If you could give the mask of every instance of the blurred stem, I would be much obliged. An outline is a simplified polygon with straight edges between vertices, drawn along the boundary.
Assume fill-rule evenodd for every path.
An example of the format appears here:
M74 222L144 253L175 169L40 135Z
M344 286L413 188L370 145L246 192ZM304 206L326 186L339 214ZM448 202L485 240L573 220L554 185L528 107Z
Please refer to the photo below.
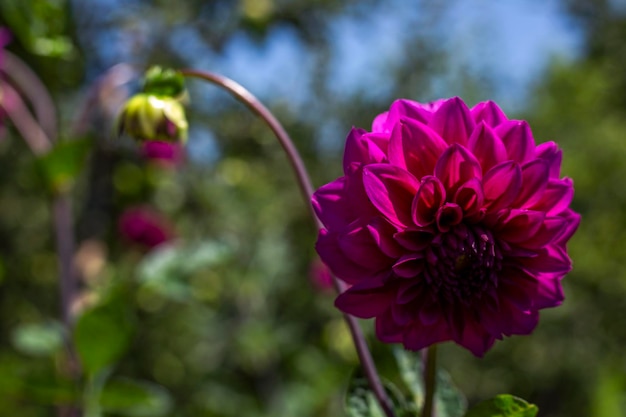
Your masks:
M35 111L37 119L32 114L12 85L4 81L2 87L2 95L0 103L18 131L36 157L41 157L52 150L56 134L57 125L54 104L46 88L32 70L18 58L4 50L6 60L3 70L7 76L18 84L20 91L26 95ZM52 203L53 226L55 230L57 253L59 264L59 290L62 322L66 331L67 371L76 381L80 375L80 364L71 341L72 337L73 320L71 309L76 296L77 288L76 274L73 261L75 250L75 244L70 195L66 192L61 192L54 195ZM62 416L77 416L81 413L73 407L60 407L59 412Z
M283 148L296 175L299 186L307 207L317 228L321 230L323 226L315 214L311 204L311 200L314 190L307 171L301 158L291 139L280 123L274 116L258 99L242 86L229 78L209 72L190 69L184 69L180 71L186 77L198 78L216 85L227 91L265 121L277 138ZM349 327L357 353L371 388L387 417L395 417L391 403L386 394L377 372L376 367L366 342L365 338L356 318L347 314L343 315ZM345 284L333 275L335 287L341 294L346 288Z
M2 69L22 94L23 96L27 98L32 106L40 127L51 141L55 140L57 132L57 124L55 112L55 107L52 99L45 86L33 71L20 59L5 48L2 52L3 58L3 64Z
M432 417L435 415L434 411L434 399L436 388L436 370L437 348L437 344L433 344L423 351L424 374L423 375L425 390L425 398L424 407L422 411L422 417Z
M19 132L35 156L40 156L48 152L51 148L52 144L48 136L43 130L37 121L32 115L20 96L9 83L3 81L0 96L0 107L2 107L14 126Z
M97 374L89 377L87 383L86 390L85 388L83 401L84 417L102 417L102 410L100 404L100 399L104 387L110 375L110 370L106 369Z
M280 123L274 116L258 99L242 86L236 82L226 77L216 74L204 71L200 71L189 69L185 69L180 71L185 76L199 78L214 84L224 89L245 105L254 113L263 119L273 132L286 153L289 161L296 174L299 186L308 208L318 228L323 227L315 214L310 203L314 190L303 162L298 152L289 136Z

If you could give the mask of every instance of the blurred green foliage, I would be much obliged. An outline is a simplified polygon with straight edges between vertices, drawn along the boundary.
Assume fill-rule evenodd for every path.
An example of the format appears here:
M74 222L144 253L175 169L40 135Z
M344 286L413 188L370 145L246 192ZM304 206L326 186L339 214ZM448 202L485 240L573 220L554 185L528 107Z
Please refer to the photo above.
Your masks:
M111 141L113 121L101 111L88 134L93 146L86 170L75 185L74 203L79 251L76 261L81 273L80 313L74 338L86 374L77 387L65 368L58 313L57 269L47 188L40 178L40 166L13 129L0 144L0 330L0 415L32 417L56 415L59 406L77 401L86 405L92 416L345 416L343 398L356 359L340 315L332 306L333 294L319 290L309 279L315 233L284 156L267 128L238 104L221 94L207 105L200 97L209 91L191 82L190 132L210 133L218 139L216 153L203 164L193 159L177 170L164 170L142 159L133 144ZM537 84L525 114L512 115L529 120L538 141L556 140L564 151L563 175L572 176L576 185L575 209L583 214L583 222L569 249L576 267L563 281L567 298L562 307L544 312L535 334L501 341L482 361L449 343L440 348L441 363L472 404L506 391L538 404L541 416L617 417L626 410L626 323L626 269L623 260L626 249L626 163L626 65L626 18L604 1L565 3L566 11L584 28L586 41L578 62L554 64ZM387 107L393 97L427 98L434 73L446 63L435 40L414 35L402 67L388 69L396 76L393 91L374 100L359 94L340 98L324 84L332 39L326 30L328 19L383 4L376 0L339 2L322 0L175 2L140 0L129 5L127 14L96 21L85 2L1 0L0 24L10 27L16 38L8 48L28 62L54 92L65 133L77 113L91 77L85 68L99 68L96 35L118 28L134 30L142 25L133 10L141 9L143 21L156 21L164 29L143 50L139 39L125 39L140 64L187 65L175 46L166 42L171 26L185 21L219 55L228 41L244 32L261 42L273 27L288 25L321 57L312 85L315 104L302 114L276 96L268 104L296 140L317 185L340 176L342 136L325 139L335 146L323 147L317 143L329 114L341 121L341 132L353 125L367 127L375 114ZM126 206L151 204L174 221L180 240L149 253L122 240L115 223ZM395 367L393 353L373 340L369 323L365 322L381 372L387 376ZM486 98L480 80L463 79L460 83L471 97ZM52 164L52 182L67 169L77 173L79 164ZM440 6L426 1L423 6L436 18Z

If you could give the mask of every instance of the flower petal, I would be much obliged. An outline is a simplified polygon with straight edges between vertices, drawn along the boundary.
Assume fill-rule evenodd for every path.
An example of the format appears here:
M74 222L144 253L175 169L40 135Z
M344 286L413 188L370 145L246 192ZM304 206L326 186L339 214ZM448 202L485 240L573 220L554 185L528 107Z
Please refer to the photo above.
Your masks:
M472 352L476 357L483 357L486 352L491 348L495 341L495 337L485 330L484 326L478 323L468 314L466 314L461 334L454 337L454 341Z
M484 122L490 126L494 127L508 120L504 113L497 104L492 101L487 101L479 103L470 110L476 124Z
M442 342L450 339L450 334L447 327L448 327L444 319L440 316L439 320L431 325L422 324L420 320L414 320L407 332L406 330L404 334L403 344L406 349L416 351L430 346L436 343Z
M454 196L458 188L464 183L474 178L482 178L482 171L479 163L476 159L467 149L460 145L455 144L449 147L442 155L438 161L435 168L435 176L439 178L443 184L447 192L448 196Z
M340 233L337 238L338 246L347 257L356 264L372 271L379 271L390 266L394 261L385 255L373 239L367 227L363 226L361 221L357 221L350 225L350 229L344 233Z
M446 197L445 188L438 178L431 176L427 176L422 178L420 186L413 200L411 210L413 222L418 226L427 226L435 221L435 216L439 208L445 203Z
M438 321L444 317L441 308L441 304L430 299L423 303L419 311L419 318L422 323L427 326L433 325Z
M520 190L522 181L521 170L518 164L512 161L507 161L495 166L485 174L482 182L485 200L485 206L489 212L495 212L510 205L516 198Z
M469 217L477 214L484 204L484 195L481 180L474 178L463 184L457 191L454 196L453 201L460 206L466 216Z
M414 251L420 251L424 249L430 245L432 241L434 236L432 231L426 230L406 230L394 234L394 238L400 245L409 250Z
M511 291L523 292L529 296L532 303L531 309L540 309L554 307L560 305L564 299L564 295L560 279L540 279L517 268L506 268L501 273L501 278L502 285L506 285L512 287Z
M572 236L577 229L579 225L581 220L581 216L577 213L570 209L568 209L558 215L561 217L567 219L568 223L567 227L566 227L556 240L560 244L565 245Z
M520 192L512 205L514 207L527 208L531 207L540 200L548 184L549 172L549 168L546 162L541 159L537 159L522 166L522 186Z
M411 100L403 99L395 100L390 107L389 113L388 122L396 123L402 119L412 119L424 123L428 123L431 117L432 113L427 106Z
M559 178L562 159L562 152L554 142L547 142L541 144L536 147L535 153L536 157L540 158L546 161L548 164L550 172L550 178Z
M549 245L540 251L539 251L537 256L528 258L516 258L517 261L522 268L531 275L537 275L543 273L547 273L556 276L562 276L568 273L571 269L571 261L564 248L562 248L557 245Z
M416 316L416 312L414 306L407 304L401 304L393 303L391 309L393 319L397 324L401 326L405 326L415 320Z
M426 105L413 101L405 99L400 99L393 102L388 112L383 113L376 117L373 122L372 131L377 132L391 132L395 125L402 119L410 119L418 121L422 123L427 124L432 116L431 112Z
M436 132L449 144L458 144L466 146L469 138L475 126L474 121L466 104L459 97L454 97L442 103L438 110L434 113L430 122L429 126Z
M542 212L528 210L512 209L507 216L500 220L500 224L495 227L498 238L511 243L517 243L527 241L538 232L543 224L546 215Z
M369 223L367 227L374 241L384 254L392 258L399 258L404 251L402 247L393 237L396 232L396 228L394 227L381 217L376 217Z
M367 196L363 181L363 170L364 166L360 166L353 174L345 176L345 189L344 198L346 206L350 209L351 213L352 219L359 218L371 218L380 214L378 211L372 204Z
M539 318L538 310L524 310L520 309L511 302L502 302L500 312L502 313L501 320L505 321L504 331L502 333L507 336L516 335L528 335L536 328Z
M372 123L372 132L383 132L388 131L391 130L386 128L387 124L387 120L389 112L387 111L380 114L375 117Z
M472 133L469 139L468 146L469 150L475 155L482 167L482 172L485 173L491 168L496 165L507 160L507 151L504 145L500 139L490 127L485 122L481 122Z
M457 204L453 203L445 203L438 211L436 215L436 222L438 230L443 233L448 232L452 226L458 225L463 219L463 211Z
M509 159L513 160L521 165L529 161L534 157L535 147L534 139L530 127L526 121L513 121L503 122L495 129L495 133L499 136L507 151Z
M353 315L360 318L371 318L380 315L390 307L395 293L390 289L381 286L377 288L373 288L369 285L364 285L358 284L349 288L335 299L335 306L345 313Z
M363 171L363 183L368 197L371 202L378 210L383 215L393 224L401 228L405 227L412 224L411 213L411 209L412 201L419 186L419 182L408 172L396 166L387 164L372 164L365 167Z
M379 147L367 137L365 130L353 128L347 137L344 154L343 163L344 173L347 175L354 172L359 165L364 164L378 163L386 161L387 157Z
M414 254L403 255L393 266L393 270L396 275L402 278L416 278L424 269L424 265L423 254L419 253L412 253Z
M341 228L350 223L352 219L350 215L351 210L344 195L345 183L345 176L338 179L319 188L313 195L311 203L317 216L326 228L335 229Z
M536 233L527 240L518 243L519 246L531 249L540 249L551 243L555 242L559 236L567 226L568 220L560 217L553 217L551 218L546 218Z
M534 210L545 211L548 216L558 215L569 207L574 195L573 182L568 177L562 180L550 179L542 196L531 208Z
M396 298L396 302L400 304L405 304L415 302L419 303L424 298L425 292L424 286L421 281L411 280L401 280L397 290Z
M324 229L321 229L318 235L318 239L315 246L317 252L322 260L335 275L346 282L352 284L357 283L364 279L371 277L375 273L362 266L357 264L348 258L341 249L339 245L336 233L331 233Z
M405 330L405 326L398 325L395 321L392 314L391 308L388 309L380 315L376 317L375 326L376 336L382 341L386 343L401 343L403 339L402 335Z
M402 119L395 126L391 134L388 151L389 161L393 164L405 169L419 179L426 175L432 175L433 171L438 159L448 146L442 138L430 128L424 124L410 119Z

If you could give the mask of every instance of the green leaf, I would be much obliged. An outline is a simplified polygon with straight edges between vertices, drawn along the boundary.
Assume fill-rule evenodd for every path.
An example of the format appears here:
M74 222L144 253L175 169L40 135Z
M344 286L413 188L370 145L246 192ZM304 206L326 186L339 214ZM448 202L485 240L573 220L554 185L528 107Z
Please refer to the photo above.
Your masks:
M39 167L50 190L54 193L64 192L69 190L82 170L87 156L92 146L92 141L85 139L79 140L61 141L56 144L51 151L39 158Z
M11 339L14 347L19 351L26 354L34 356L49 356L59 351L63 344L63 327L58 323L52 321L47 323L41 323L23 324L16 328L12 334Z
M413 401L420 410L423 406L424 402L424 391L422 375L422 367L421 362L415 354L407 351L400 347L394 347L393 351L399 370L401 378L405 385L410 391L412 395Z
M140 381L122 378L118 378L110 381L106 384L101 394L100 401L101 406L105 411L132 417L155 417L166 415L171 409L172 402L169 393L162 387L158 385L144 381Z
M385 417L385 414L378 403L374 394L370 388L368 380L358 371L354 372L349 384L345 399L345 409L350 417ZM395 414L399 417L410 417L417 416L417 409L409 402L407 402L403 394L395 385L388 381L384 380L382 382L389 399L391 400Z
M77 321L74 333L74 343L84 369L90 375L94 375L106 367L115 363L125 352L130 342L133 328L130 312L122 300L113 299L84 313Z
M442 369L439 369L437 373L436 390L436 405L437 415L440 417L462 417L467 409L467 402L464 395L461 392L453 383L449 373Z
M464 396L453 383L449 374L444 370L439 367L437 374L435 400L435 406L438 417L462 417L467 409L467 403ZM401 348L395 348L394 353L399 369L401 378L412 394L412 400L416 407L421 410L424 403L424 390L422 374L422 365L421 360L417 353L407 351Z
M484 401L471 408L464 417L535 417L538 412L537 406L529 403L522 399L508 394L501 394L489 400Z

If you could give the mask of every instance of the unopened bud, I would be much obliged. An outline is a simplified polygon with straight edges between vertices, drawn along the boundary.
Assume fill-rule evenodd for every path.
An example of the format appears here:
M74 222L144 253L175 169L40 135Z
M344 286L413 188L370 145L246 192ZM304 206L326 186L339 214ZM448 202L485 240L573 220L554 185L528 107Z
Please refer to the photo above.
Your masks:
M139 141L151 141L186 142L188 126L183 105L175 98L167 96L159 96L151 94L140 93L128 100L121 113L118 122L118 135L125 134Z

